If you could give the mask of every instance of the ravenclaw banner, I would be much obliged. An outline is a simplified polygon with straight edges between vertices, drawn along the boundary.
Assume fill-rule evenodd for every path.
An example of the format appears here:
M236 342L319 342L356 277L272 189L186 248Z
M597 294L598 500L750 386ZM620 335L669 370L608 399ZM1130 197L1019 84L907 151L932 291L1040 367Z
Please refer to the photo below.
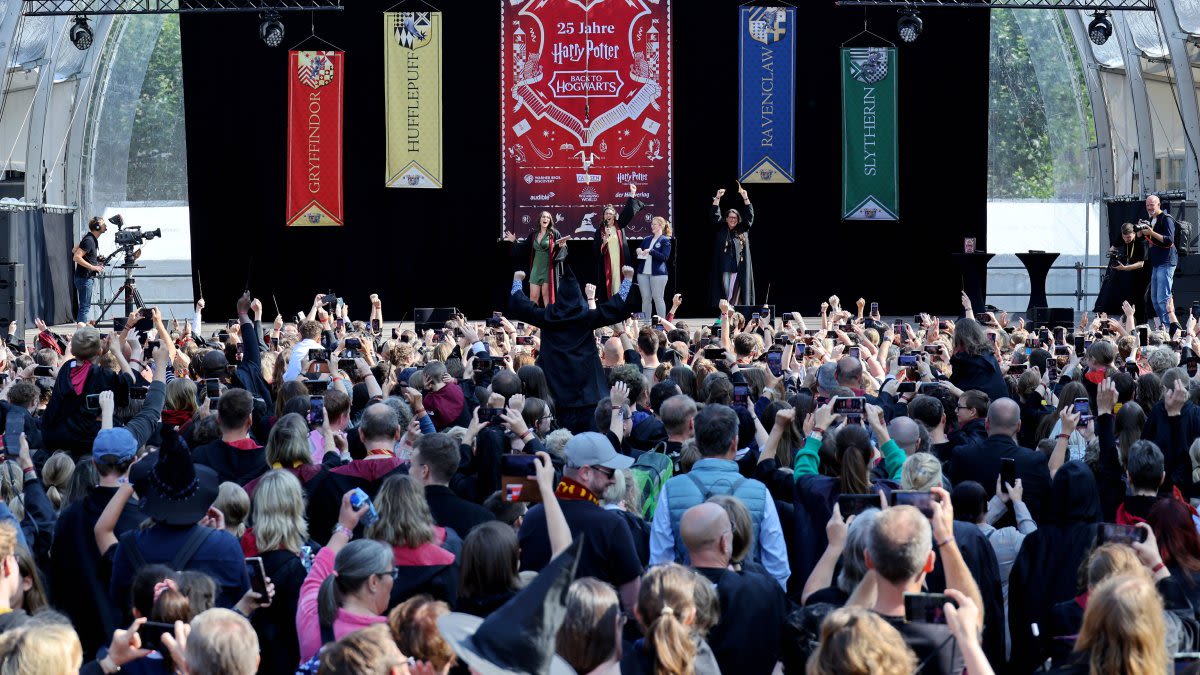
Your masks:
M842 219L847 220L898 221L897 83L896 52L895 47L864 47L860 48L842 48L841 53L843 108L843 192Z
M344 63L344 53L340 51L290 51L289 56L288 152L286 226L343 226L343 147L342 126Z
M402 188L441 188L443 176L442 137L442 47L441 43L442 13L438 11L384 12L384 51L387 135L386 170L386 186Z
M624 232L631 237L647 236L654 215L671 219L671 185L672 136L670 0L501 0L502 28L501 58L502 188L503 229L526 237L542 210L550 212L557 228L567 236L592 238L602 220L605 204L615 204L620 212L633 185L645 206Z
M794 97L796 65L796 7L780 7L742 6L740 10L740 125L739 174L741 183L793 183L795 162L794 123Z

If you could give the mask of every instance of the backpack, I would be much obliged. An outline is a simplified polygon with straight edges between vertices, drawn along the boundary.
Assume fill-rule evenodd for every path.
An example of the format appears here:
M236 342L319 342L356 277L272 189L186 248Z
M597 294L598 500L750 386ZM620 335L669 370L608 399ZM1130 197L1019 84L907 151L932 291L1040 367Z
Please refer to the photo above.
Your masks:
M640 514L647 522L652 521L659 493L666 481L672 477L676 464L674 459L666 453L666 442L660 442L652 450L641 454L631 467L632 476L642 498L642 506Z
M1192 237L1193 231L1192 225L1188 221L1175 220L1176 230L1174 243L1179 257L1185 257L1189 255L1193 252L1194 245Z

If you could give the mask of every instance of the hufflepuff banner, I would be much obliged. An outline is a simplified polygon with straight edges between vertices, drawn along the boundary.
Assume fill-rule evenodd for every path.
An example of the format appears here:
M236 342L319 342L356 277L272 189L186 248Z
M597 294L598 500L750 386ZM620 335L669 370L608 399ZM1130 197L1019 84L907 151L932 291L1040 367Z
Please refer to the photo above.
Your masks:
M442 13L438 11L417 11L413 12L388 12L384 13L386 114L387 126L386 187L411 188L441 188L443 179L441 87L442 63Z

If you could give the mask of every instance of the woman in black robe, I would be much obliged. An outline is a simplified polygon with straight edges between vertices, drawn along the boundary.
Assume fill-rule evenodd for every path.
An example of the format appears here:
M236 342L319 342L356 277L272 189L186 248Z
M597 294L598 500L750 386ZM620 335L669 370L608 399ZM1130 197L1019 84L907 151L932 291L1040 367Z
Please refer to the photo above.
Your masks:
M1045 515L1037 530L1026 537L1011 571L1009 586L1009 624L1011 636L1011 652L1007 672L1018 674L1031 673L1044 661L1046 654L1039 641L1047 638L1045 631L1051 608L1057 603L1074 598L1078 593L1078 569L1094 547L1102 513L1096 480L1090 468L1080 460L1066 463L1054 473L1049 497L1044 506ZM1038 625L1039 638L1032 627Z
M745 218L737 209L729 209L723 219L720 208L720 201L725 193L725 189L718 190L711 206L710 218L714 224L723 224L715 239L713 254L713 266L710 285L711 302L715 307L722 298L735 305L755 305L755 289L748 234L754 222L754 210L749 200L747 192L738 182L738 191L745 205Z
M601 221L594 234L594 251L597 257L597 301L602 302L615 293L621 282L621 268L632 263L628 261L628 247L624 231L637 213L644 207L644 203L636 198L637 187L630 183L627 201L619 216L614 205L605 206Z
M1136 308L1136 318L1140 323L1153 315L1145 298L1150 279L1150 270L1146 260L1145 244L1136 238L1133 223L1125 223L1122 227L1121 243L1109 249L1110 261L1106 276L1096 300L1094 311L1117 316L1122 315L1122 303L1127 301Z

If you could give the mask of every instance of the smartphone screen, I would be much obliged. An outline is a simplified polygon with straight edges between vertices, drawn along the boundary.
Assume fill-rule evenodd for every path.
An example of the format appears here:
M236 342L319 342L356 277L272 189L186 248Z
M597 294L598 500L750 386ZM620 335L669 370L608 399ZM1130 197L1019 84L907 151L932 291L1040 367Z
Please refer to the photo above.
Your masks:
M1132 525L1126 525L1110 523L1102 523L1100 535L1102 543L1118 543L1128 545L1134 543L1144 543L1147 537L1146 530Z
M220 398L220 381L216 378L206 378L205 383L206 393L209 399L215 400Z
M843 519L846 519L853 515L858 515L871 508L880 508L880 500L878 494L841 494L838 498L839 511Z
M1014 458L1001 458L1000 471L1001 487L1001 491L1007 494L1008 490L1007 486L1015 484L1016 478L1016 462Z
M314 427L322 425L324 421L323 408L323 396L310 396L310 405L308 415L308 421L309 425Z
M839 397L834 400L833 413L845 416L848 423L856 424L860 422L865 409L866 402L864 397Z
M878 310L879 310L877 301L870 304L870 315L874 315L878 314Z
M251 591L259 593L261 602L267 602L268 596L265 568L261 557L252 557L244 559L249 578Z
M166 633L174 635L174 625L168 623L147 621L147 622L139 626L137 632L143 649L148 649L161 652L166 650L162 640L162 635Z
M750 386L745 384L735 384L734 388L732 404L735 407L739 407L748 408L749 404L749 399L751 392Z
M542 501L539 487L534 477L536 473L535 457L533 455L509 454L500 457L501 478L504 500L510 502L538 502Z
M1083 335L1078 335L1073 338L1075 353L1077 357L1083 357L1085 350L1085 341Z
M908 505L916 507L921 513L927 517L933 517L932 503L933 499L931 493L927 491L916 491L894 490L891 493L891 506Z
M913 622L939 624L946 624L944 605L948 602L957 609L957 603L947 595L935 593L904 593L905 618L907 622Z
M768 368L774 377L780 377L782 374L782 352L771 351L767 353L767 362Z
M20 441L21 435L24 431L24 415L19 410L11 409L6 418L6 425L3 439L5 452L10 455L17 455L20 450Z
M860 359L860 354L861 352L860 347L855 346L848 349L848 355L856 359Z
M1149 346L1149 332L1148 327L1142 326L1137 329L1138 333L1139 345L1142 346Z
M371 328L373 333L378 333L381 331L381 327L379 319L371 319Z
M1079 424L1083 424L1091 419L1090 412L1090 402L1088 398L1081 397L1073 400L1072 409L1074 413L1078 413L1080 416Z

